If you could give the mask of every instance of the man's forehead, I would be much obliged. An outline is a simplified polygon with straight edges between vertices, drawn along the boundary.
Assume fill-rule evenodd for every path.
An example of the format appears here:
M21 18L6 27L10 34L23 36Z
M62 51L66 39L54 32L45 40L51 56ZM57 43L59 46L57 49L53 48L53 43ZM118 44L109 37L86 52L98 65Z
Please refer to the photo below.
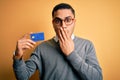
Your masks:
M56 10L58 11L54 12L54 18L57 17L61 18L62 19L63 19L69 16L74 17L74 16L71 10L69 9L59 9L61 10Z

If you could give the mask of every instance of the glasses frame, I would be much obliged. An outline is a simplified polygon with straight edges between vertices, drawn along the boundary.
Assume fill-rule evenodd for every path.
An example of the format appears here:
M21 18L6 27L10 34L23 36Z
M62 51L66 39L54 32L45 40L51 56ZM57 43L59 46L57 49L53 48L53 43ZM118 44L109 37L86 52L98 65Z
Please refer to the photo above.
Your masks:
M73 23L75 18L70 17L72 16L69 16L65 17L65 19L62 19L58 17L56 17L53 19L53 23L58 26L61 26L63 23L64 21L65 25L67 25L68 26L72 24ZM71 21L73 21L69 24L67 24L66 20L67 18L71 18ZM57 24L55 21L56 19L60 20L60 23Z

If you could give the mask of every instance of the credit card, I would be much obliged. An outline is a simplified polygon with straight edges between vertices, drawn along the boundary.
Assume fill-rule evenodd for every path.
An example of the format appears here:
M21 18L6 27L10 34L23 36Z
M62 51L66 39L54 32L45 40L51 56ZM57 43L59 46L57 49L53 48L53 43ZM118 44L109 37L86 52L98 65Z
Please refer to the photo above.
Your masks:
M36 42L39 41L44 40L44 32L38 32L40 33L36 33L30 34L31 41L32 40Z

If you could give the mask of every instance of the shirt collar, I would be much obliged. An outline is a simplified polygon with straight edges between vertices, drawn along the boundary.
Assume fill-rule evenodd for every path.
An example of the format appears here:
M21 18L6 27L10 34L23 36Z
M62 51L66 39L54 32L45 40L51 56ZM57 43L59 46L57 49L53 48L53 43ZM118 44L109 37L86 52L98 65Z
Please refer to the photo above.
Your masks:
M58 42L58 37L57 34L54 38L55 41ZM74 34L72 34L71 37L72 41L75 37Z

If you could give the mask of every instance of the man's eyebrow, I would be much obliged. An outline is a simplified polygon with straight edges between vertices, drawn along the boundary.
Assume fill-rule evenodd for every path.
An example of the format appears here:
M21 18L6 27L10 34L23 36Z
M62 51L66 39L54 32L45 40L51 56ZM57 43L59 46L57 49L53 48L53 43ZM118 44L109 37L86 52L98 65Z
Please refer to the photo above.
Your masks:
M63 20L72 16L68 16L63 19L59 18L60 17L56 17L53 19L58 19Z
M56 19L58 19L63 20L61 18L57 17L53 18Z

